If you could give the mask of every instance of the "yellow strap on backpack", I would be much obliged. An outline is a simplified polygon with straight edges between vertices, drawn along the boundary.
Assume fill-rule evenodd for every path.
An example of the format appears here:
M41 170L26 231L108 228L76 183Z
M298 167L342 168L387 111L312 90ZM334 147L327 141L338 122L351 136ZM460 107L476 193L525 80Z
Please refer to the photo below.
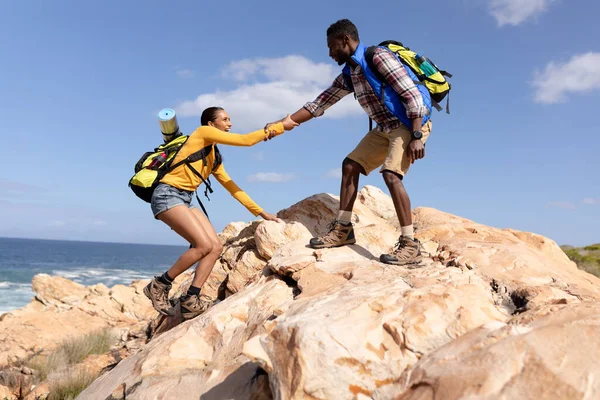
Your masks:
M428 58L421 56L421 60L426 61L429 65L423 65L419 57L420 55L406 47L400 42L390 40L380 43L379 45L387 48L394 53L401 59L403 63L409 67L419 80L419 83L423 83L427 88L431 95L433 105L439 112L442 109L439 104L447 95L447 100L446 111L449 115L449 93L451 89L451 84L445 79L452 77L452 74L440 69ZM424 69L425 67L429 68L434 67L434 72L429 74Z

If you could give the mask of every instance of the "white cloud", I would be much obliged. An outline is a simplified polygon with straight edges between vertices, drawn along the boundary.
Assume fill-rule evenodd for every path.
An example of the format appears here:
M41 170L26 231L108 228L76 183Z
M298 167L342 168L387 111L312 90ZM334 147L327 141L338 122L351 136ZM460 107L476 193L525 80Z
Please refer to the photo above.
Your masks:
M574 209L577 207L572 203L568 202L564 202L556 201L554 202L550 202L546 204L546 208L557 208L570 209Z
M295 179L294 174L284 174L272 172L266 173L259 173L252 175L248 176L248 182L265 182L280 183L290 181Z
M595 199L593 198L585 198L583 201L583 203L589 205L593 205L600 204L600 198Z
M178 69L176 72L179 77L184 79L186 78L190 78L194 77L194 73L192 70L186 69Z
M261 76L269 81L282 81L314 83L324 86L330 84L333 79L340 73L340 68L329 64L321 63L315 63L305 57L296 55L290 55L283 57L270 59L266 58L248 59L232 62L222 70L222 76L234 79L238 81L247 81L253 78L258 80Z
M280 118L299 109L308 101L314 100L318 94L328 87L339 73L340 69L324 63L315 63L304 57L291 55L285 57L268 59L264 58L239 60L231 63L222 69L221 76L236 82L238 86L231 90L200 94L196 99L185 101L176 106L176 110L180 116L200 116L205 108L216 105L224 107L231 116L235 132L242 132L262 128L266 123ZM360 114L362 110L353 96L349 95L325 113L325 117L338 118Z
M490 12L496 19L499 26L508 25L518 25L530 18L531 18L547 10L549 4L556 0L490 0Z
M573 56L567 63L559 63L551 62L546 66L544 71L536 71L536 76L532 84L535 89L535 101L539 103L549 104L565 102L567 93L578 93L587 92L600 89L600 53L590 52Z
M256 161L263 161L264 159L264 152L259 152L251 154L251 158Z
M341 179L342 177L342 172L341 168L336 168L328 170L325 174L325 177L330 178Z

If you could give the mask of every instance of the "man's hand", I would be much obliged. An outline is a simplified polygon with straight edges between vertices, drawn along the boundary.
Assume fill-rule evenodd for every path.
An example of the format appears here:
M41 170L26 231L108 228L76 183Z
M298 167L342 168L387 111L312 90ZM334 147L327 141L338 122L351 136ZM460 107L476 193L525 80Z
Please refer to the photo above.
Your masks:
M419 139L415 139L417 140L412 140L409 145L408 152L408 156L411 163L412 165L416 160L424 158L425 154L425 148L423 142Z
M290 114L288 114L283 118L279 120L272 122L266 124L264 129L270 134L263 140L266 141L272 139L276 135L274 131L270 130L271 125L278 123L282 123L285 131L289 131L293 129L294 127L299 126L299 124L292 120Z
M284 221L278 218L274 215L268 213L264 211L259 214L263 219L271 221L279 222L283 223Z
M295 127L300 125L293 120L292 119L290 114L287 114L286 117L281 120L282 123L285 130L288 131L292 130Z

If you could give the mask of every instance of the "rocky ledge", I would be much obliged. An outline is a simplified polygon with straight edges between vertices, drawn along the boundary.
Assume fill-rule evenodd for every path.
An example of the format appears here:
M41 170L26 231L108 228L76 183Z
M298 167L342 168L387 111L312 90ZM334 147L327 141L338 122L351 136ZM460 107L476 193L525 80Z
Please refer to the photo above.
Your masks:
M324 232L337 211L338 198L327 193L313 196L277 213L286 223L265 222L231 223L220 235L226 249L203 291L221 300L200 317L181 323L180 317L158 318L141 293L142 281L127 286L85 288L59 278L35 277L36 300L23 309L3 316L0 321L2 363L25 357L33 349L47 349L61 338L107 325L121 330L122 344L133 349L78 396L82 399L419 399L507 398L588 399L600 397L600 279L578 269L552 240L532 233L490 227L430 208L418 208L412 213L425 258L418 266L404 267L380 264L378 254L389 251L399 234L391 199L377 188L367 186L360 191L355 210L356 245L316 251L305 246L312 235ZM189 283L189 273L179 279L179 294Z

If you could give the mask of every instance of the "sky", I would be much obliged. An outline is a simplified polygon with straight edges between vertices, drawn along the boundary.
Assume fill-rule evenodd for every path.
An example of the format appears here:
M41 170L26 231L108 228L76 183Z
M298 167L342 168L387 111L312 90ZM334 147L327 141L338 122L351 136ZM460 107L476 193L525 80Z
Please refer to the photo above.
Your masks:
M2 141L0 180L0 237L15 237L140 243L183 244L183 240L152 215L149 205L136 197L127 185L139 156L162 142L156 114L164 107L175 108L182 132L191 133L199 124L199 117L205 106L222 106L230 113L235 133L248 133L299 109L329 86L341 69L328 56L325 32L330 23L345 17L357 24L362 42L370 46L387 39L399 40L452 73L451 115L435 111L425 158L414 163L404 182L414 206L432 207L488 225L539 233L561 244L583 245L600 242L600 119L595 117L600 104L600 31L596 16L600 14L600 3L592 0L431 0L427 2L304 1L300 3L273 1L248 2L234 1L205 2L189 1L100 2L4 0L0 17L0 137ZM339 194L342 161L368 131L368 119L351 95L323 115L273 140L250 147L221 147L227 172L259 205L272 214L316 193ZM251 221L255 218L215 181L213 196L204 202L217 232L233 221ZM360 180L360 185L374 185L389 193L378 170Z

